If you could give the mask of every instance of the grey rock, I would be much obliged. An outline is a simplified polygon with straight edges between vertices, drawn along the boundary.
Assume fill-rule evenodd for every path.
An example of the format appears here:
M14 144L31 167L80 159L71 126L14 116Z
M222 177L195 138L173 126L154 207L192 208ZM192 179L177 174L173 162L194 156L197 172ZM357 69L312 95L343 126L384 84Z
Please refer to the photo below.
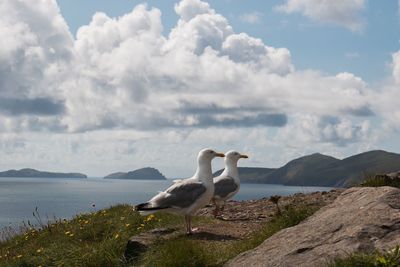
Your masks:
M318 211L308 219L296 226L282 230L266 240L255 249L242 253L227 263L226 266L282 266L289 267L294 266L298 267L305 266L323 266L336 257L345 257L354 252L369 252L375 250L391 249L400 243L400 189L389 187L379 187L375 188L366 187L362 188L350 188L345 191L331 204Z
M393 179L400 179L400 171L395 172L389 173L388 172L387 176Z

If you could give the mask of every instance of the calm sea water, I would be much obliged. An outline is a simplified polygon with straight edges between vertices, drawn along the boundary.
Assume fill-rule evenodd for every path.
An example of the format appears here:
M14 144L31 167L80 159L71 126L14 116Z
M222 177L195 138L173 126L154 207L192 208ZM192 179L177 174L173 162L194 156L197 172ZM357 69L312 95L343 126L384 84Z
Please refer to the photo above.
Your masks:
M173 183L171 180L152 181L144 180L121 180L99 179L92 178L86 179L62 179L40 178L0 178L0 228L7 226L17 227L22 221L34 221L32 213L37 206L43 219L47 217L70 218L79 213L94 211L103 208L122 203L135 204L143 202L150 198L156 193L163 190ZM309 187L289 186L262 184L242 184L240 190L234 199L241 200L256 199L273 195L288 195L300 192L305 193L317 191L327 191L331 189L326 187Z

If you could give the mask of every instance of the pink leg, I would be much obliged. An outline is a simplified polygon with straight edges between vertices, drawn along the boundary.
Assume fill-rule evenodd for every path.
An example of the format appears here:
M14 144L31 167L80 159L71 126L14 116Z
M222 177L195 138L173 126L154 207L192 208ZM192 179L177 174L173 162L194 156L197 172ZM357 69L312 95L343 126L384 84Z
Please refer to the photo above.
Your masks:
M214 217L216 218L220 213L219 205L214 201L213 202L215 206L215 210L213 212Z
M197 228L192 228L191 225L191 219L190 215L186 215L185 217L187 230L187 234L190 235L196 232L198 232L199 229Z

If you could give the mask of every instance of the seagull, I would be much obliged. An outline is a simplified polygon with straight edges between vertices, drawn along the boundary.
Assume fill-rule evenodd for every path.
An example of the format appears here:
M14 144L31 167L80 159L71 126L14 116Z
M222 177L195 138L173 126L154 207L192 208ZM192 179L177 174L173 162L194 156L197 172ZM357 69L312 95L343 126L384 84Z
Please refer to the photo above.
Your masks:
M212 200L216 207L213 213L215 218L220 214L221 206L223 207L226 200L231 198L238 192L240 187L240 183L237 165L238 160L241 158L248 158L248 155L241 154L235 151L231 150L226 153L225 162L225 168L223 172L222 172L220 176L214 178L214 184L215 188L214 192L214 196Z
M218 153L211 149L203 149L198 154L197 161L198 163L197 170L191 178L179 180L175 181L173 185L168 188L164 191L157 194L147 202L135 206L134 210L139 211L141 215L147 215L162 210L173 213L185 215L186 230L187 234L192 234L199 229L192 229L191 224L191 217L195 212L209 203L214 195L214 185L212 175L211 160L216 157L224 157L224 153Z

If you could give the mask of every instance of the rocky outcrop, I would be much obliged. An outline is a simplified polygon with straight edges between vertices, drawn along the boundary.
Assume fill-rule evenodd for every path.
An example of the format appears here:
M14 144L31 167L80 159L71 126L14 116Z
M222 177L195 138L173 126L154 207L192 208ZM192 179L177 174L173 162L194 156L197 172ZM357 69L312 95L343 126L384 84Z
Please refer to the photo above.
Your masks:
M287 267L296 266L323 266L336 257L344 257L354 252L369 252L375 250L381 250L393 248L400 243L400 189L389 187L381 187L373 188L367 187L359 188L355 187L345 191L331 204L318 211L308 219L296 226L282 230L266 240L257 248L243 253L227 263L226 266L283 266Z

